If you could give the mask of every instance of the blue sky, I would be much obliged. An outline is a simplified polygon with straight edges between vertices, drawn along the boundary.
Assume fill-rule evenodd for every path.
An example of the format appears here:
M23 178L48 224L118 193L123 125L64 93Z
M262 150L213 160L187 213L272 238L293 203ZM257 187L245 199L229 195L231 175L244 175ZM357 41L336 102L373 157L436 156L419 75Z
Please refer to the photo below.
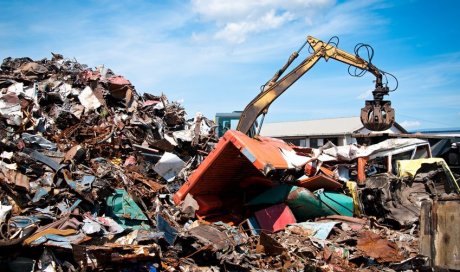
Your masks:
M362 42L372 45L375 51L373 62L376 66L395 75L399 81L399 89L389 96L396 111L396 120L410 130L426 128L460 127L460 38L459 17L460 1L388 1L372 0L364 1L304 0L259 0L121 1L0 1L0 58L29 56L34 59L51 58L50 52L60 53L92 67L103 64L128 78L139 92L164 93L172 100L181 100L190 117L199 111L212 118L216 112L229 112L242 109L258 93L259 89L304 41L308 34L326 41L332 36L340 37L340 48L353 53L354 45ZM348 76L347 66L332 60L327 63L323 59L271 106L266 122L302 120L338 117L357 116L373 86L373 78L370 74L358 79ZM309 54L305 49L294 65Z

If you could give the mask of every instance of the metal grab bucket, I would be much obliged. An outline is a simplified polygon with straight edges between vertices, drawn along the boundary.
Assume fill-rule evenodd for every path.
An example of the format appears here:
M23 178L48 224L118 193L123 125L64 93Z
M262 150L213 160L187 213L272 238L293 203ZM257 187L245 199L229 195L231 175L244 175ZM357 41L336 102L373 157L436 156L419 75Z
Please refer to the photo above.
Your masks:
M391 128L395 120L395 112L391 105L390 101L367 100L365 103L365 107L361 109L361 121L364 127L372 131L383 131Z

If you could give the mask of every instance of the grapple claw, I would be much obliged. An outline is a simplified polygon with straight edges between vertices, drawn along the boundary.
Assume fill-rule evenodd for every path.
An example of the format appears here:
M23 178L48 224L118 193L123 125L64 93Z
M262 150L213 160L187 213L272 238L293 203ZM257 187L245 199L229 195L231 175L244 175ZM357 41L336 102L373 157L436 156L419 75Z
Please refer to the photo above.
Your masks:
M367 100L365 103L365 107L361 109L361 121L364 127L372 131L383 131L391 128L395 120L395 112L391 105L391 101L375 100Z

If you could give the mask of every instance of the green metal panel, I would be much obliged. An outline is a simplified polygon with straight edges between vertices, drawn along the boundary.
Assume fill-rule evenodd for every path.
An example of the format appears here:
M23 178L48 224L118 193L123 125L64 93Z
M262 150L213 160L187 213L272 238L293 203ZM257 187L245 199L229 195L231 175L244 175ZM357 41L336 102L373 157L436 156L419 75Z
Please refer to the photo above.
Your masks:
M339 214L337 215L353 216L353 199L345 195L335 192L327 192L322 190L318 190L313 193L304 188L294 186L289 195L286 202L299 222L318 217Z
M285 202L286 199L289 194L293 189L295 186L284 184L282 184L271 188L254 198L249 202L247 204L251 206L258 205L273 205Z
M334 192L328 192L323 190L319 190L312 192L304 188L291 185L282 184L266 191L249 202L248 205L271 205L285 202L293 212L298 222L306 221L306 220L318 217L338 214L348 216L353 216L353 199L350 197L340 193Z
M150 229L148 219L139 207L124 189L116 189L113 195L107 198L107 215L113 218L114 220L125 228L140 229Z

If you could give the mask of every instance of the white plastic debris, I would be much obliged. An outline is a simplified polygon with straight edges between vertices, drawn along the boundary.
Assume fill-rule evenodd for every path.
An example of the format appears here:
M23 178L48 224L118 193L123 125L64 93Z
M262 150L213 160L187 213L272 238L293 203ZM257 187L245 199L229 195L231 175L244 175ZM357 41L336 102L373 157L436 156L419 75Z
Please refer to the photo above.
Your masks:
M9 164L2 161L0 161L0 168L12 170L17 170L17 164L15 163Z
M93 110L99 108L101 105L100 101L98 99L95 94L94 94L92 89L88 86L84 88L84 89L80 94L78 97L79 100L82 105L88 110Z
M4 95L0 95L0 115L4 118L6 119L7 124L12 125L18 126L22 123L23 117L23 115L21 110L20 101L16 94L14 93L8 93Z
M82 231L86 234L91 235L89 234L99 233L102 229L101 225L98 223L89 219L86 218L83 220L84 224L82 228Z
M295 151L291 150L280 149L280 151L283 157L288 165L289 168L299 168L304 166L310 159L310 157L297 155Z
M2 205L0 201L0 223L4 223L8 214L9 214L12 209L12 206L8 205Z
M60 96L63 101L71 94L72 90L72 85L69 85L71 84L61 82L61 83L54 89L57 90Z
M164 153L164 154L154 167L154 171L160 175L166 180L169 181L173 181L177 174L182 170L185 165L185 164L179 157L174 154L167 152Z
M11 159L13 158L14 152L10 152L4 151L0 154L0 158L7 159Z
M17 95L22 95L29 99L36 101L37 97L35 83L33 86L24 88L24 83L17 83L10 85L7 89L7 91L10 93L14 93Z
M22 83L15 83L8 87L7 91L11 93L14 93L18 95L22 93L24 88L24 84Z
M185 142L191 142L193 139L192 131L190 130L182 130L178 131L174 131L173 133L173 137L177 140L177 139L181 140Z

